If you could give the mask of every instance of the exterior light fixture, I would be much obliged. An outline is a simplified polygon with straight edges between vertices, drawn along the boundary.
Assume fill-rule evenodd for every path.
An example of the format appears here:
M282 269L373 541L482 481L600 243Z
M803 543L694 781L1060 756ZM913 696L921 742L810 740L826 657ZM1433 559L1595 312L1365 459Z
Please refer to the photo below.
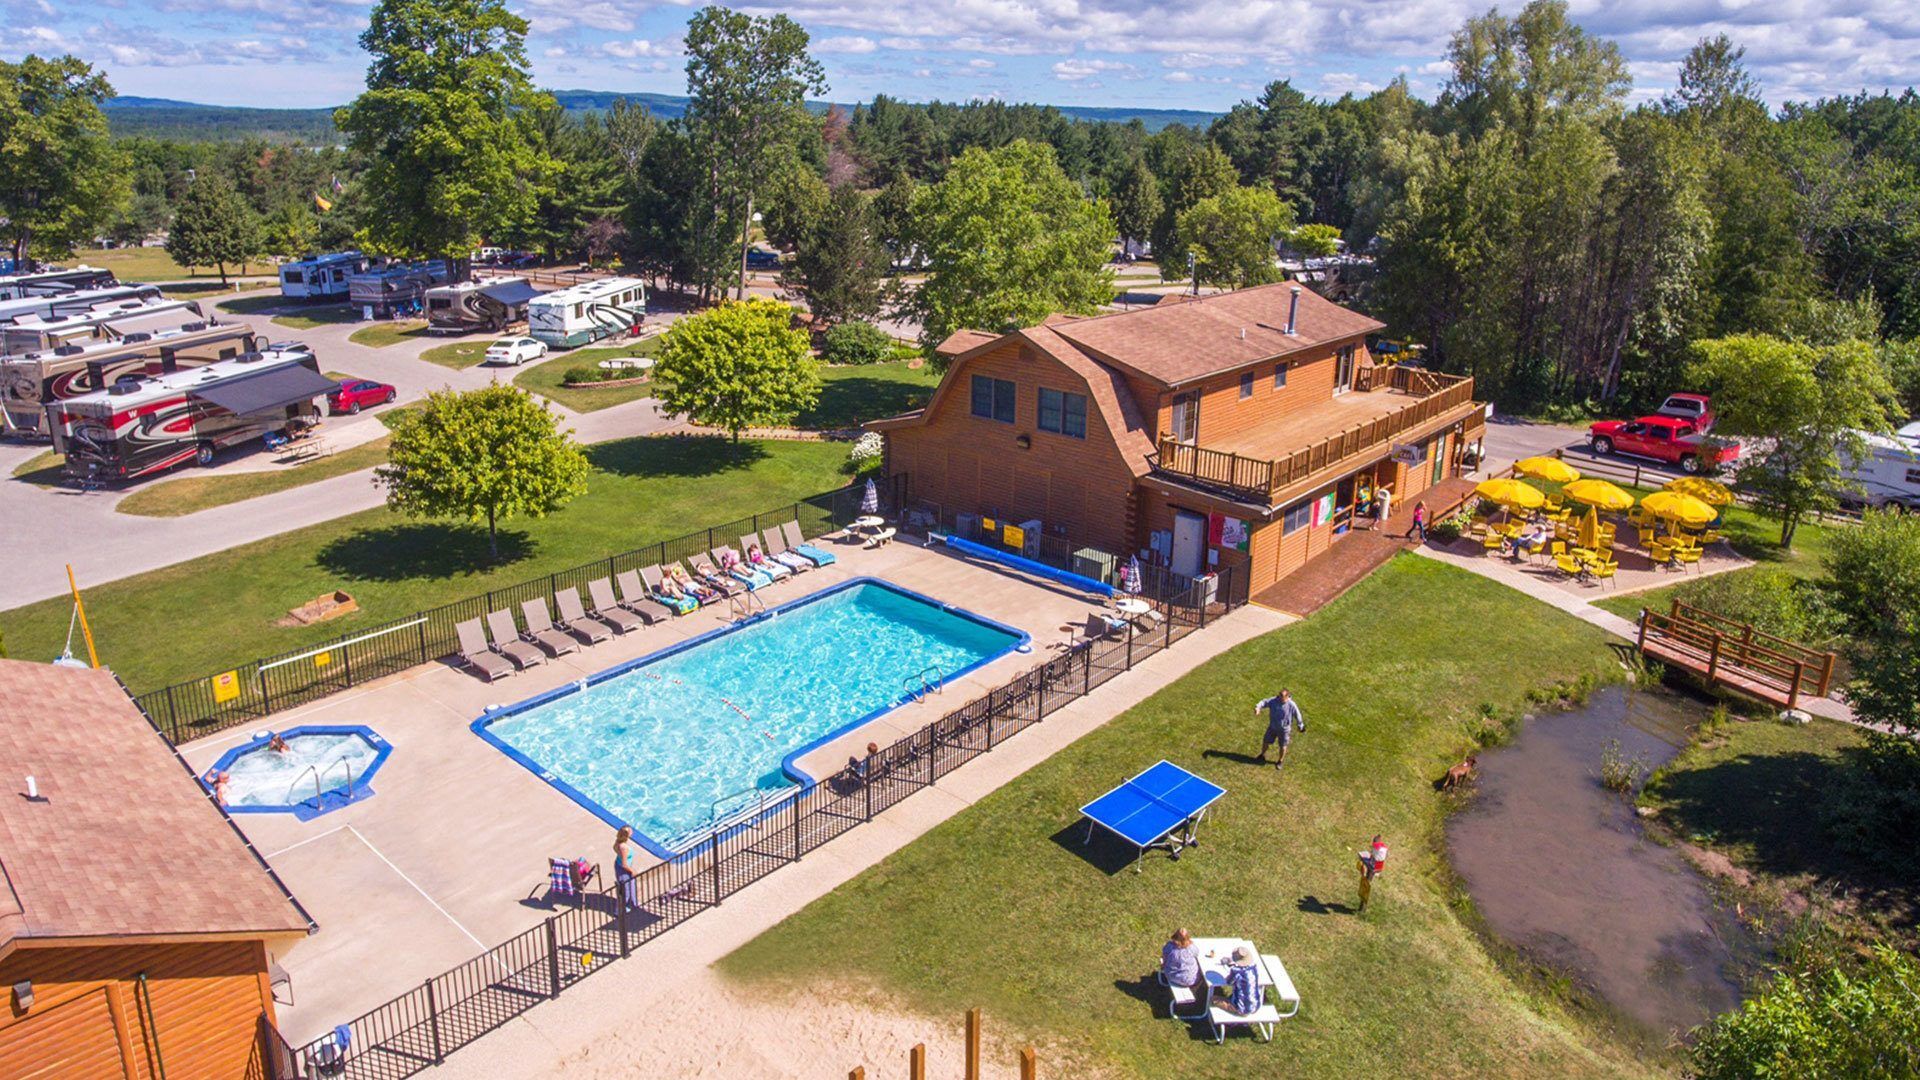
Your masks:
M1016 437L1015 444L1019 449L1026 450L1030 449L1031 445L1031 439L1029 435L1025 434L1021 434Z
M16 1008L19 1012L24 1013L31 1009L34 999L34 990L31 980L16 983L12 985L12 994Z

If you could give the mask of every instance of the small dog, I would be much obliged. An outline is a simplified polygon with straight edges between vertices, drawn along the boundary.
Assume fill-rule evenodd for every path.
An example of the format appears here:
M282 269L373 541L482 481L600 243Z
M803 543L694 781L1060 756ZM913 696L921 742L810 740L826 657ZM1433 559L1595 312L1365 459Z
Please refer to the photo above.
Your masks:
M1477 757L1469 756L1460 763L1448 769L1446 773L1436 785L1438 790L1452 790L1471 777L1477 764Z

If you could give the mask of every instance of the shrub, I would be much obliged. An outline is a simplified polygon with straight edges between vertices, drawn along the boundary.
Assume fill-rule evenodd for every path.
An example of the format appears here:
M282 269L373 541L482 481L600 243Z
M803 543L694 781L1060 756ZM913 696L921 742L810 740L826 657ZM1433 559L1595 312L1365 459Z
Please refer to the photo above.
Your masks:
M837 365L866 365L884 362L894 355L894 342L886 333L873 323L861 321L849 321L830 328L823 336L821 356L826 363Z
M854 442L849 455L850 464L854 472L863 472L877 467L881 464L884 453L884 437L878 432L865 432Z
M1643 757L1628 758L1618 739L1609 739L1603 748L1601 764L1601 784L1608 790L1620 793L1631 793L1649 771L1649 764Z
M1839 624L1821 584L1799 578L1781 567L1757 566L1698 579L1680 586L1675 595L1681 602L1742 622L1747 622L1764 632L1815 646L1833 641Z
M1819 964L1806 971L1783 971L1760 993L1701 1029L1691 1055L1692 1074L1702 1080L1731 1080L1755 1077L1887 1077L1920 1075L1920 1008L1915 1008L1912 988L1920 983L1920 963L1883 944L1860 964Z
M568 386L574 386L599 382L605 380L605 373L596 368L583 365L578 365L569 368L562 376L562 384Z
M1434 523L1428 530L1429 538L1442 543L1450 543L1460 538L1471 524L1471 514L1463 512Z

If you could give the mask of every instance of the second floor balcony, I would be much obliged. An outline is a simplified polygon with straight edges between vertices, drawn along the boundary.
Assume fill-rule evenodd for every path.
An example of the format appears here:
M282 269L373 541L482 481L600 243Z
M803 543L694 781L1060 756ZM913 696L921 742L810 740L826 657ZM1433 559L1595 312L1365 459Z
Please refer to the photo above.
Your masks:
M1184 443L1162 433L1151 463L1154 474L1242 502L1270 506L1299 496L1301 489L1389 451L1393 443L1428 434L1422 430L1473 414L1473 379L1469 376L1450 375L1397 365L1362 371L1352 391L1220 439L1207 436L1203 420L1199 444Z

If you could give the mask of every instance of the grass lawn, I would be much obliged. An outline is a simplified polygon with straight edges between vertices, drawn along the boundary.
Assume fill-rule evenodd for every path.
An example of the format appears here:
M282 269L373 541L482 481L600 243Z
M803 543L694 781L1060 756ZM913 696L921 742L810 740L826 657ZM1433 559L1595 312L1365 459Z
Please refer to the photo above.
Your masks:
M822 368L823 387L820 399L814 408L796 418L795 427L823 430L852 429L865 421L898 414L925 405L940 379L927 364L913 369L905 361L869 365L834 366Z
M1405 554L1320 613L1215 658L728 956L721 965L730 975L792 988L843 981L943 1016L983 1005L997 1034L1073 1047L1098 1071L1137 1077L1558 1076L1653 1075L1655 1067L1590 1038L1587 1024L1508 978L1459 915L1441 844L1446 803L1431 781L1469 749L1468 720L1484 702L1511 716L1529 687L1619 671L1600 631L1487 579ZM1223 1048L1200 1045L1195 1030L1166 1020L1152 976L1165 935L1182 924L1198 935L1247 936L1283 959L1305 1001L1298 1016L1279 1025L1275 1047L1237 1036ZM1079 805L1162 756L1194 769L1229 789L1210 817L1202 847L1177 863L1152 853L1138 875L1115 845L1083 846ZM1250 714L1253 701L1284 686L1295 690L1308 722L1283 774L1250 764L1264 720ZM1364 915L1355 915L1355 853L1376 831L1386 835L1398 860Z
M239 314L256 314L281 308L303 308L303 301L286 299L277 290L264 293L254 294L220 302L218 306L223 310Z
M16 466L12 473L13 477L38 486L47 487L59 486L61 482L61 469L64 463L64 456L48 448Z
M373 441L287 469L214 475L190 475L140 487L114 505L117 513L150 517L176 517L298 487L386 463L390 436L383 436Z
M533 366L524 368L513 377L517 385L551 399L575 411L588 412L652 396L655 388L649 383L602 388L565 386L562 381L566 372L575 367L594 367L602 360L655 355L662 339L656 337L633 343L614 347L581 349L555 354Z
M487 348L498 338L490 337L454 341L429 348L420 354L419 359L453 369L464 369L482 363Z
M373 348L382 348L425 336L427 324L425 320L389 320L375 322L351 334L349 340L354 343Z
M291 329L300 330L314 329L321 326L352 323L360 321L358 309L346 305L320 305L302 308L294 313L275 315L271 320L274 324ZM284 300L276 296L271 298L276 303L262 306L271 307L286 304Z
M177 263L162 247L141 247L140 248L88 249L77 251L69 261L112 270L122 282L184 281L190 279L210 279L217 284L221 278L216 268L186 268ZM228 265L227 270L229 279L275 272L269 263L253 263L243 267Z
M138 694L256 657L298 647L438 604L765 509L843 485L844 446L809 443L640 438L593 445L586 451L594 466L587 495L545 519L515 519L502 523L502 562L488 559L484 526L402 518L380 507L87 590L86 601L101 655ZM65 637L71 603L60 597L0 613L0 626L12 656L56 656ZM288 609L338 587L354 593L362 611L319 626L286 628L273 625Z

